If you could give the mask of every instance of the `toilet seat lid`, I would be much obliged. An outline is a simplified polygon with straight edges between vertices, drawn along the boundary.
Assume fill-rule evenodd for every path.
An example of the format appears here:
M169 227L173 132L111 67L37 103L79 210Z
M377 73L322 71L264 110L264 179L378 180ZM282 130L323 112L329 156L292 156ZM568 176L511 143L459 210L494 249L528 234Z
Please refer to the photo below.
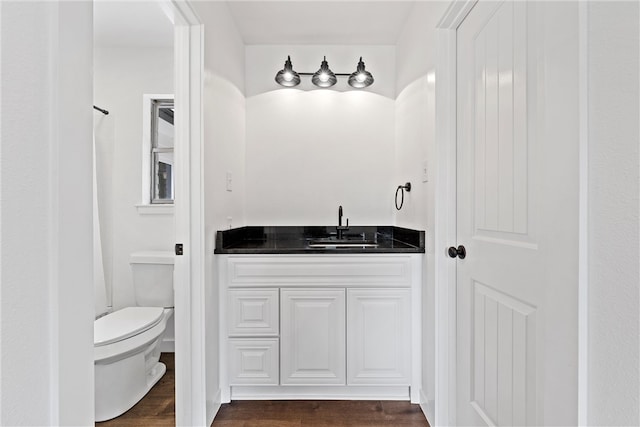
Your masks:
M109 314L94 321L94 346L103 346L129 338L151 328L160 322L164 311L162 307L128 307Z

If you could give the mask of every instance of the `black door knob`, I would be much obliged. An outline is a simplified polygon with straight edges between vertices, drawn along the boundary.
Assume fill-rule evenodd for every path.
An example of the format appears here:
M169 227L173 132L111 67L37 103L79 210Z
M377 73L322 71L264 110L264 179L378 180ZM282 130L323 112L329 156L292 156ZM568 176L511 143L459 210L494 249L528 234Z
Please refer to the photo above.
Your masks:
M456 248L457 247L449 247L448 252L448 253L451 258L455 258L457 257L463 260L466 256L466 250L464 246L461 245Z

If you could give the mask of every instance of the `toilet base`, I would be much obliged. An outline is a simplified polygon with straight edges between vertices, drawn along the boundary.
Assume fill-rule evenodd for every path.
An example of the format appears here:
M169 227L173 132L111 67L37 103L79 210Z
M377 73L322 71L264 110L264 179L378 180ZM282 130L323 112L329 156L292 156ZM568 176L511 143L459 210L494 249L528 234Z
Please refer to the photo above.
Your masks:
M163 321L141 334L110 346L96 347L95 353L101 352L101 357L95 357L94 367L95 371L95 422L104 421L118 417L130 409L145 396L166 372L166 364L159 362L160 352L160 345L164 335L167 318L173 313L173 309L166 309ZM119 352L117 345L126 346L127 350ZM134 342L139 344L131 346Z
M139 361L137 357L132 357L115 364L107 365L108 367L118 371L118 375L112 375L110 380L102 379L103 387L96 387L96 394L95 421L97 422L109 420L117 417L125 413L141 400L162 377L166 371L166 366L163 362L158 362L145 374L143 370L144 378L139 378L138 375L128 376L122 376L122 369L126 369L125 365L137 365L139 369ZM109 390L109 393L100 393L101 390ZM96 380L98 380L99 373L97 371ZM100 372L103 373L108 375L108 372ZM110 382L105 386L106 381ZM99 370L98 365L95 370ZM141 352L138 356L142 356Z

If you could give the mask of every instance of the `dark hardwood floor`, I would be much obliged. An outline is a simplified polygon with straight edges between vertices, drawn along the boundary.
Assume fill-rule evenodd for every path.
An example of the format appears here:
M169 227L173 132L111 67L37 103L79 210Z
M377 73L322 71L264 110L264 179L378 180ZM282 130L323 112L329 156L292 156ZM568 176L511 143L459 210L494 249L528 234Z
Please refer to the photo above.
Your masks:
M144 398L128 411L122 415L114 419L96 424L96 426L105 427L139 427L156 426L160 427L169 426L175 426L175 370L174 353L162 353L160 359L167 367L167 372L149 392Z
M364 427L393 426L404 427L415 426L425 427L429 426L419 407L403 401L237 401L222 405L212 425L214 427L295 427L299 426ZM175 374L174 353L163 353L160 359L167 367L167 372L154 388L136 405L120 417L104 422L95 424L100 427L128 427L175 426L175 405L174 394Z
M425 427L429 426L418 405L414 405L404 401L235 401L222 406L212 425L214 427L273 427L322 426L333 427L346 426L353 427L404 426L418 426Z

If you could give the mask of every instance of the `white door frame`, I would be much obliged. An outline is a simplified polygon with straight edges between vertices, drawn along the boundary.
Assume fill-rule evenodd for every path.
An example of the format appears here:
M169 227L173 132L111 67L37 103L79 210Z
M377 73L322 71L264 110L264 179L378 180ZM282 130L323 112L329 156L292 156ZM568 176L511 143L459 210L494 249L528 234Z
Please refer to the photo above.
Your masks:
M435 299L435 425L456 425L456 261L447 256L447 247L457 245L456 220L457 216L456 199L457 194L456 119L456 65L457 28L478 0L453 0L437 24L436 109L436 160L437 170L435 196L435 274L436 278Z
M174 24L175 31L174 48L175 67L176 145L175 153L176 171L176 190L174 211L176 242L183 244L184 255L176 257L174 273L175 313L175 361L176 381L175 385L176 425L181 426L207 425L204 321L205 317L204 294L204 199L202 165L203 139L202 123L203 31L201 22L187 0L161 0L165 11Z
M457 68L457 29L478 0L453 0L437 24L436 111L436 148L437 168L435 196L435 272L436 278L435 301L435 425L456 425L456 285L456 261L450 259L446 253L447 247L456 244L457 236L456 226L457 164L456 152L457 146L457 104L456 82ZM588 203L588 70L587 52L588 16L586 2L579 5L579 52L580 70L579 77L580 109L579 176L579 280L578 313L579 317L578 348L578 420L580 425L587 425L588 385L587 357L588 353L588 231L587 223Z
M579 51L578 55L579 65L579 170L579 201L578 284L578 421L578 425L588 425L588 308L589 304L588 295L588 186L589 179L588 130L588 2L580 2L578 6L579 20Z

